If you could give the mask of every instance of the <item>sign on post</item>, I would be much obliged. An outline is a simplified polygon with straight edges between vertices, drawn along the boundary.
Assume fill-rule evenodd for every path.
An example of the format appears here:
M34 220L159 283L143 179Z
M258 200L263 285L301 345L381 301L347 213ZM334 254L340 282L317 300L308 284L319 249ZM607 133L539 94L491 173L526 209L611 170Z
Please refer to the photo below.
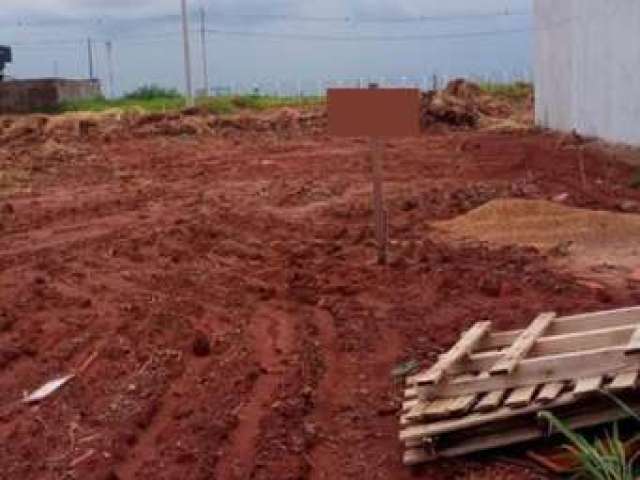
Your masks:
M387 264L388 236L388 212L384 207L383 186L383 139L420 136L420 91L416 89L381 89L372 84L368 89L329 89L327 95L328 101L329 135L340 137L370 137L370 154L373 185L373 206L376 238L378 246L378 264Z

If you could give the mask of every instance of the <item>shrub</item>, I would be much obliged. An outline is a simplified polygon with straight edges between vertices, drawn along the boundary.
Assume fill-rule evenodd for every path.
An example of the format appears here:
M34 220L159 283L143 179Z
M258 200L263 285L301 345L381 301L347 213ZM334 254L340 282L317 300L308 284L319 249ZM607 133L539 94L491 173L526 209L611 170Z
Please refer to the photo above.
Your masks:
M154 85L144 85L131 92L125 94L123 98L127 100L142 100L165 99L174 99L181 98L180 93L175 89L169 89Z
M539 417L549 422L550 426L556 429L572 443L567 449L574 454L580 465L579 470L574 478L589 480L633 480L637 478L637 472L635 466L636 455L629 457L627 453L627 444L637 443L638 437L633 438L625 444L620 437L618 424L614 423L611 432L591 443L583 436L575 432L566 424L549 412L544 411L539 413ZM602 392L613 400L623 411L636 420L640 422L640 417L623 402L608 392Z
M516 82L514 83L484 83L480 84L481 91L492 95L514 101L521 101L527 99L533 92L533 85L525 82Z

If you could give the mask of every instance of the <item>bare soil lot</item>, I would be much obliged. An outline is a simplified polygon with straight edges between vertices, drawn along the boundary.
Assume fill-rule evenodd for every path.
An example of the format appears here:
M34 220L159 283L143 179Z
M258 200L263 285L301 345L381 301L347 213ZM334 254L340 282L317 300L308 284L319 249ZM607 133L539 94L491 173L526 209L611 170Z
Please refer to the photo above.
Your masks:
M402 466L397 421L402 386L391 377L392 368L413 358L428 364L474 322L490 318L498 328L524 327L540 311L556 310L560 315L640 303L640 286L632 281L595 288L535 247L445 241L430 223L451 219L499 198L550 200L559 197L569 206L616 211L640 201L640 193L628 186L634 170L597 146L586 148L587 186L577 172L581 153L556 135L538 132L496 133L472 131L435 131L419 139L387 143L385 181L391 219L392 261L386 268L374 265L366 141L330 139L318 128L287 128L257 132L251 125L221 136L214 127L97 133L90 126L56 141L31 129L0 144L0 475L1 479L259 479L540 479L539 473L481 458L434 464L413 472ZM24 406L21 397L59 374L78 372L70 383L37 406Z

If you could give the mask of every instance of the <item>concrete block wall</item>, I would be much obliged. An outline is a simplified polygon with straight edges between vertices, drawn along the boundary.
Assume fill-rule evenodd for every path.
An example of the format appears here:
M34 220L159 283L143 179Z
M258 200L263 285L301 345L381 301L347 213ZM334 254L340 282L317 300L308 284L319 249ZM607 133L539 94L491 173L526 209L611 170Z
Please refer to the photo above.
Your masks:
M66 101L87 98L100 95L100 83L96 80L37 79L39 80L19 80L0 82L0 114L7 113L24 113L48 111L54 110Z
M599 137L609 141L640 145L640 0L535 0L535 57L536 119L539 125L558 130L568 131L575 130L583 135Z

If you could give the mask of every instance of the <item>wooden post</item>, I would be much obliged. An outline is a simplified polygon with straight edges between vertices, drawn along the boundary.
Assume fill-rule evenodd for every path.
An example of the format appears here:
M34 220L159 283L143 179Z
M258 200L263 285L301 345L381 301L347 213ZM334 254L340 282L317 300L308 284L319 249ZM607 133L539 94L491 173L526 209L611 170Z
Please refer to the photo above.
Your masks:
M370 146L372 178L373 182L373 204L375 233L378 250L378 265L386 265L388 258L388 213L385 208L384 204L383 185L383 144L381 139L377 137L371 137ZM375 83L369 83L369 89L376 89L380 86Z
M387 264L388 236L388 213L385 209L384 205L383 184L383 149L382 140L376 137L372 137L370 143L371 165L373 188L373 205L375 232L376 240L378 248L378 264L383 265Z
M415 88L393 89L380 89L378 84L372 83L366 88L334 88L328 90L329 134L341 137L369 137L370 152L369 152L372 181L372 205L378 264L385 265L388 261L389 237L389 214L385 209L383 185L384 140L392 138L418 137L420 133L419 123L420 111L420 90Z
M581 179L582 186L583 190L587 190L587 176L585 166L585 155L584 148L582 145L579 150L579 167Z

